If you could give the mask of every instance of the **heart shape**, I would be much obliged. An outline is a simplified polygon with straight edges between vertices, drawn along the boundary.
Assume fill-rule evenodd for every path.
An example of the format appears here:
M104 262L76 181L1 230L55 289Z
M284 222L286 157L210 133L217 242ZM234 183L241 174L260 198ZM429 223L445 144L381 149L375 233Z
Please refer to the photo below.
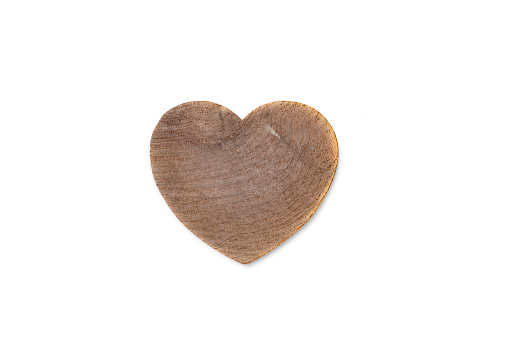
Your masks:
M198 237L216 250L245 265L261 257L285 241L306 223L317 209L331 185L338 163L338 144L332 127L318 111L301 103L286 101L274 102L260 106L242 120L227 108L211 102L195 101L176 106L163 115L152 134L150 153L153 174L158 188L171 209L182 223Z

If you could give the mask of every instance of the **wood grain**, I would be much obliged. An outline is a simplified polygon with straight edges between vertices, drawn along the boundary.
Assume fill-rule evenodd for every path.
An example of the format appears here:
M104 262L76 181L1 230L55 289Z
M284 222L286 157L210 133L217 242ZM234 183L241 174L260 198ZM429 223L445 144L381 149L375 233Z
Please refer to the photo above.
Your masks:
M279 101L263 105L254 110L243 120L228 109L218 104L204 101L196 101L182 104L171 109L161 118L152 135L150 154L153 174L158 187L165 200L180 221L198 237L215 249L238 262L246 264L261 257L279 245L304 225L315 212L331 185L338 163L338 144L333 130L325 118L315 109L300 103L288 101Z

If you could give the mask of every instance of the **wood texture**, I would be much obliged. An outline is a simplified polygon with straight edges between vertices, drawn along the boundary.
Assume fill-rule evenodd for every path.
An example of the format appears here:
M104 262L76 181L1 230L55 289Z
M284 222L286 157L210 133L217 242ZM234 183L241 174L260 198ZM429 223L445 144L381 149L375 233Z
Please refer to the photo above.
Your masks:
M338 146L334 131L324 117L313 108L296 102L282 101L262 105L253 111L243 120L228 109L212 102L198 101L181 104L171 109L161 118L152 135L150 156L154 178L161 193L171 209L182 223L198 237L215 249L238 262L246 264L266 254L287 239L306 223L320 204L332 182L338 163Z

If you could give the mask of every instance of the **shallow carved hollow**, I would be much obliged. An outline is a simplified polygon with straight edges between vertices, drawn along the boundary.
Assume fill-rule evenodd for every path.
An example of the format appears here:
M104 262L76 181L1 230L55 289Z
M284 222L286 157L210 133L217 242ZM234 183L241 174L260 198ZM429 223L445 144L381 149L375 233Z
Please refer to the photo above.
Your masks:
M215 249L238 262L246 264L266 254L287 239L306 223L320 204L331 184L338 164L338 146L334 132L325 118L313 108L296 102L282 101L262 105L253 111L243 120L228 109L212 102L198 101L182 104L171 109L161 118L152 135L150 156L154 178L161 193L171 209L182 223L198 237Z

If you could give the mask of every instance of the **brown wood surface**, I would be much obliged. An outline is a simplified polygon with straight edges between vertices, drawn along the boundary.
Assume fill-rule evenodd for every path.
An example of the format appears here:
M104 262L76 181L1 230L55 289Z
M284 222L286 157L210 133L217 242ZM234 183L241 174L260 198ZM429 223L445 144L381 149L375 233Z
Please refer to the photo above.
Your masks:
M154 178L161 193L171 209L182 223L198 237L215 249L238 262L246 264L266 254L287 239L306 223L318 207L331 185L338 163L338 146L334 131L324 117L313 108L296 102L282 101L262 105L253 111L243 120L228 109L212 102L198 101L181 104L171 109L161 118L152 135L150 156Z

